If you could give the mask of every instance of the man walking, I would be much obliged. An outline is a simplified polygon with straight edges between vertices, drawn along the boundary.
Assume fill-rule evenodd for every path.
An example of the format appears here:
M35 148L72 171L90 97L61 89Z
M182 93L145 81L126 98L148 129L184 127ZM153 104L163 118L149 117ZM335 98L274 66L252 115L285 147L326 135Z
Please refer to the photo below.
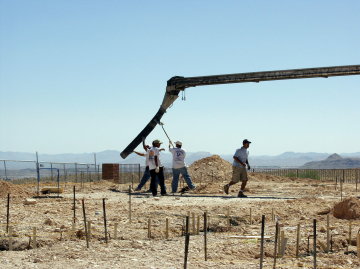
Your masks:
M186 156L186 153L184 149L182 149L182 142L176 140L175 144L176 148L171 148L170 143L169 146L169 150L172 154L173 156L172 169L173 173L172 188L172 193L176 193L177 192L179 177L180 173L184 178L186 183L187 183L187 187L183 188L181 191L182 193L186 191L195 189L196 187L192 182L190 175L188 173L187 168L184 161Z
M157 195L157 189L158 183L160 184L161 192L162 196L166 195L166 190L164 174L163 167L161 163L160 156L160 150L159 148L162 143L160 140L155 140L152 142L152 146L149 151L149 167L151 178L150 189L154 197L155 196Z
M249 148L251 142L249 140L245 139L244 141L243 139L243 146L239 149L237 149L233 157L233 170L232 179L229 183L224 186L224 192L228 195L230 186L235 184L241 181L242 182L240 190L238 194L238 197L242 198L246 198L247 197L244 193L244 192L248 179L246 168L247 165L248 170L250 170L250 166L248 160L248 154L249 154L247 149Z

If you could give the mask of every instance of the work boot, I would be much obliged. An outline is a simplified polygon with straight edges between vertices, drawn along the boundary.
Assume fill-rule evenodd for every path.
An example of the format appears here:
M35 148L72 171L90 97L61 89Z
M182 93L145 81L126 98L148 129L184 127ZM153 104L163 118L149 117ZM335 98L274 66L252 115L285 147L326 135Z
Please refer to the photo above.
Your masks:
M187 186L185 187L183 187L180 191L181 195L182 194L190 190L191 189Z
M231 187L227 184L225 185L224 185L223 189L224 187L224 190L225 194L229 194L229 187Z
M246 196L243 192L239 192L238 195L239 198L246 198L249 196Z

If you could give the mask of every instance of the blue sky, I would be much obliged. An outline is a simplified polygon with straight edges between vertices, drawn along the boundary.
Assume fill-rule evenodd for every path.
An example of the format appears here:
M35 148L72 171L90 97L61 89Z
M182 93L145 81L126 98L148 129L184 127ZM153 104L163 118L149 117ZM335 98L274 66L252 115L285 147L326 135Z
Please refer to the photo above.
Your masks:
M0 150L49 153L67 153L96 152L109 149L123 150L156 113L164 95L167 80L174 75L194 76L328 66L360 64L360 1L229 1L92 1L0 0ZM220 154L232 154L244 138L254 141L249 151L254 155L276 155L285 151L342 153L360 151L360 108L360 76L340 77L209 86L191 88L186 91L186 102L179 98L163 117L166 129L173 140L182 140L187 151L207 151ZM166 140L161 128L157 127L148 138Z

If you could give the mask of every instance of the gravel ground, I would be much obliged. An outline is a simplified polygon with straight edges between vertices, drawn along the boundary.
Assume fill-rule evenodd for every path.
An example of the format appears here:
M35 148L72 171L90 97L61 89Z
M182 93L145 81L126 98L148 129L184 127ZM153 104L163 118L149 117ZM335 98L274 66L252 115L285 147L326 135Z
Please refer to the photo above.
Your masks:
M275 220L278 220L285 237L288 241L284 256L277 259L277 268L313 268L313 256L307 255L308 247L307 237L313 233L313 218L317 220L318 247L317 260L318 268L360 268L359 259L356 255L356 234L360 227L359 220L352 220L352 239L349 247L349 221L334 218L331 211L335 204L340 201L340 193L331 182L320 182L316 180L279 177L262 174L251 173L247 193L250 197L244 199L236 198L239 185L232 186L229 196L221 191L226 179L202 178L196 191L182 195L178 194L155 198L146 193L132 193L131 198L131 223L129 219L129 197L126 185L116 185L106 180L86 185L81 189L77 184L76 218L75 227L73 227L73 211L72 184L68 184L61 198L51 198L37 199L36 205L23 205L24 197L16 197L16 190L11 195L10 221L13 232L13 251L0 251L1 268L168 268L183 268L185 238L182 234L185 216L190 215L190 238L188 262L188 268L259 268L260 241L253 238L240 239L235 236L259 236L261 231L261 216L266 215L265 235L270 237L265 241L265 255L263 268L272 268L273 263ZM1 205L3 212L0 223L1 248L6 249L10 241L5 232L6 218L6 198L1 198ZM208 260L204 260L203 215L205 210L209 216L208 249ZM333 252L326 254L320 244L326 244L326 219L329 212L330 230L333 240ZM91 224L89 248L87 248L84 233L82 207L81 201L84 197L87 219ZM344 184L343 197L358 197L354 185ZM103 212L103 197L106 202L107 227L109 240L105 243ZM300 258L295 258L296 230L300 223ZM33 248L29 239L32 235L34 226L37 230L37 248ZM169 238L166 238L165 226L167 218L169 222ZM22 188L27 191L33 190L33 186L23 185ZM149 219L151 219L151 239L148 235ZM199 234L197 234L197 217L199 216ZM115 225L117 225L117 238L115 238ZM310 238L310 251L314 243ZM344 254L347 249L351 252Z

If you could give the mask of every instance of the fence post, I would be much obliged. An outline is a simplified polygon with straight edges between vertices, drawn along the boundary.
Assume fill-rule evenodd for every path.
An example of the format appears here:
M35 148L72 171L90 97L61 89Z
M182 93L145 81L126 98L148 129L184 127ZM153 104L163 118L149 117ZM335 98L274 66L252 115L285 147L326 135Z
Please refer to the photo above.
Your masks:
M5 160L3 161L4 165L5 177L6 180L8 180L7 176L7 172L6 161Z
M98 172L97 173L98 177L98 181L100 181L100 165L97 166L97 170Z
M36 164L37 180L37 195L39 195L39 191L40 177L40 170L38 158L38 152L36 152Z
M75 180L76 184L78 180L77 173L77 163L75 163Z
M50 167L51 177L51 181L53 181L53 165L54 164L50 163Z

